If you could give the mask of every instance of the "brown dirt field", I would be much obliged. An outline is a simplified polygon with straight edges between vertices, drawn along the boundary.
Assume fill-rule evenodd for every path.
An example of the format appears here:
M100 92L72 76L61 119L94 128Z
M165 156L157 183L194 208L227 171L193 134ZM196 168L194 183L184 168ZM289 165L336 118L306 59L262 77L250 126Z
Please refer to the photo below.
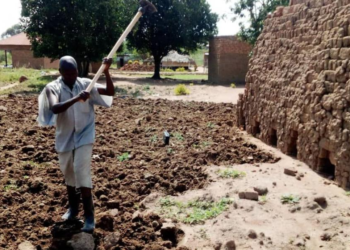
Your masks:
M235 126L235 106L231 104L212 104L197 102L173 102L165 100L116 99L112 109L96 108L96 141L93 153L93 161L92 165L97 223L97 228L94 234L98 249L102 249L104 237L114 230L120 232L120 239L114 249L164 249L165 240L159 232L164 219L154 214L149 214L141 220L132 220L133 215L139 208L140 202L150 194L155 191L170 195L178 195L189 190L205 188L213 181L206 171L205 166L219 166L237 164L275 163L278 159L244 139ZM37 109L37 97L10 96L12 97L0 99L0 233L0 249L17 249L18 244L26 240L30 241L39 249L69 249L61 238L53 238L51 232L53 225L60 220L60 216L66 211L67 201L64 182L57 161L57 155L54 149L54 128L40 128L36 125ZM165 129L177 136L171 138L170 146L164 146L161 139ZM129 152L129 159L122 162L117 157ZM110 213L112 209L118 209L118 214L113 217ZM174 242L169 246L175 249L178 245Z

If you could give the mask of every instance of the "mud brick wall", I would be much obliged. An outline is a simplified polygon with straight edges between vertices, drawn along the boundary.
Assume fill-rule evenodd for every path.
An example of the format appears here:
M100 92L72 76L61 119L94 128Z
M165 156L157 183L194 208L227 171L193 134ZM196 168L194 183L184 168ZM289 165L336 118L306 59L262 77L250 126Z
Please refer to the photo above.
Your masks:
M44 68L44 58L34 58L33 53L31 50L13 50L11 51L13 63L14 68L15 67L24 67L38 69Z
M245 82L245 77L248 70L249 54L252 48L247 43L239 41L236 37L232 36L223 36L217 37L211 39L209 43L209 63L208 67L209 77L209 81L214 83L221 84L225 84L236 83L240 84Z
M253 51L254 54L249 63L249 71L246 78L246 87L245 94L240 96L238 107L238 125L244 128L250 133L260 138L268 144L275 145L285 153L295 156L306 163L315 170L328 176L334 176L335 180L344 188L349 187L350 159L350 26L350 0L291 0L290 6L278 8L275 13L267 18L263 31Z

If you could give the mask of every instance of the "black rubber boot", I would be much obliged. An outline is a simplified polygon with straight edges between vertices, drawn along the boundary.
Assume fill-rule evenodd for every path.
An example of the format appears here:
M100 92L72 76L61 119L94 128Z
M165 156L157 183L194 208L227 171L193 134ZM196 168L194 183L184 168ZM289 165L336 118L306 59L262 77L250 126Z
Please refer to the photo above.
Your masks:
M75 188L76 187L67 186L68 200L69 204L69 208L68 210L62 217L63 220L76 220L79 213L80 194Z
M93 232L95 228L94 208L93 200L92 196L88 197L83 197L82 200L83 200L84 214L85 221L84 222L84 226L82 229L83 232L89 233L93 233Z

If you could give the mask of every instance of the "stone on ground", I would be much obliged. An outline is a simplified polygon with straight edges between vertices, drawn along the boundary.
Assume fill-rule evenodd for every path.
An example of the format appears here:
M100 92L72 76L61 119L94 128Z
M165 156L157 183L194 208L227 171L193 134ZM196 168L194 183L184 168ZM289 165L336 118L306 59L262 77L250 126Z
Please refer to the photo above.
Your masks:
M32 244L32 243L28 241L26 241L22 242L18 247L18 250L36 250L36 249Z
M87 233L82 232L73 236L71 240L67 242L67 245L71 247L75 250L94 250L95 246L94 239L92 235Z

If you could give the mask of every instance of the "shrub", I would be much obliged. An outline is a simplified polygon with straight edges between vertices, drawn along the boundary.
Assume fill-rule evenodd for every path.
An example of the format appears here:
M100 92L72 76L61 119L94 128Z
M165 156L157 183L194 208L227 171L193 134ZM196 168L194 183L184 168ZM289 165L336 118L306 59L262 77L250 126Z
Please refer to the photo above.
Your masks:
M181 84L177 85L174 91L176 96L185 95L191 94L190 93L190 91L186 88L185 84Z
M130 60L129 59L128 64L133 64L132 60Z
M231 86L231 88L236 88L236 84L234 83L232 83Z
M179 68L178 69L177 67L176 72L186 72L185 68L183 67Z
M165 72L173 72L175 71L169 68L165 68L167 69L163 69L160 71Z
M136 64L140 65L140 62L137 60L136 60L132 63L134 64Z

